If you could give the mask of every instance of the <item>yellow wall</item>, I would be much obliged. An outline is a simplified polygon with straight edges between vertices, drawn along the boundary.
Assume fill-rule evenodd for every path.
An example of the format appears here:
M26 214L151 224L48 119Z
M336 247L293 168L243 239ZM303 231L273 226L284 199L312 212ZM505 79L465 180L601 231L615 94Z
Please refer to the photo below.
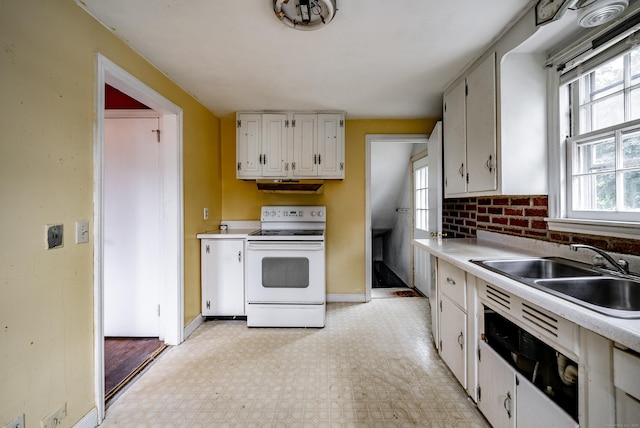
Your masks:
M220 153L220 121L212 114L93 19L71 0L5 0L0 3L0 176L1 218L0 237L0 427L25 412L27 426L39 426L40 419L66 402L68 415L61 426L71 426L95 406L94 383L93 243L76 245L74 241L74 221L87 218L93 231L93 162L96 53L101 53L184 109L185 323L193 320L200 311L199 270L199 246L194 234L218 225L221 216ZM64 248L45 250L45 224L63 223L65 230ZM202 221L202 209L206 205L210 210L210 221Z
M363 294L365 290L365 186L366 134L411 134L430 133L435 123L436 119L398 120L347 120L345 126L345 180L325 180L324 193L317 195L289 195L262 193L257 191L254 182L237 180L235 176L235 118L225 117L222 121L222 218L226 220L258 220L260 216L260 206L265 205L327 205L327 229L326 246L327 268L327 292L333 294Z

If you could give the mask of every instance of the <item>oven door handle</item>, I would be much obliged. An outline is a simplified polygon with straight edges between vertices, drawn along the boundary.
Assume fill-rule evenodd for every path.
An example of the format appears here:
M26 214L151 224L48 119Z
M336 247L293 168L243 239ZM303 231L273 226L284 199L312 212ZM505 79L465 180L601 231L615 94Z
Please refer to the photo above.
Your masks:
M254 241L247 244L247 251L256 250L282 250L289 251L287 250L300 251L315 251L324 249L324 242L299 242L294 243L284 242L271 242L267 241L263 242L256 242Z

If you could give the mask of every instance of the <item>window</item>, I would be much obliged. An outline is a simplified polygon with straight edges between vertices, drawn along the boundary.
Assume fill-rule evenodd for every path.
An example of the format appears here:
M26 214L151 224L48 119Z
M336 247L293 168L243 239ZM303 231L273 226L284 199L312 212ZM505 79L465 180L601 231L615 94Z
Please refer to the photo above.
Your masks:
M421 230L428 231L429 220L428 207L428 166L417 166L414 170L415 205L415 228Z
M561 105L566 105L566 111L561 111L561 116L567 118L567 133L566 210L568 219L577 219L634 222L640 221L640 48L632 48L615 46L614 54L606 51L593 59L580 72L574 72L574 79L561 87Z

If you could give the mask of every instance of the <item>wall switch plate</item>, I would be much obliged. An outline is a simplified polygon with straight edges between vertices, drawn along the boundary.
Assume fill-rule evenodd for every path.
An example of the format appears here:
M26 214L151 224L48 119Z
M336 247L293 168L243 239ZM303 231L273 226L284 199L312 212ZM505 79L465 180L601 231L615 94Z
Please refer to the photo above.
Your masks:
M208 208L204 208L203 212L204 220L207 220L208 218Z
M16 418L12 421L5 425L4 426L3 428L25 428L25 415L23 414Z
M66 410L66 402L62 406L41 420L41 428L55 428L60 426L61 421L65 418L67 413Z
M80 220L75 222L76 230L76 242L77 244L89 242L89 222L85 220Z
M53 225L47 225L47 248L50 249L63 247L63 224L55 224Z

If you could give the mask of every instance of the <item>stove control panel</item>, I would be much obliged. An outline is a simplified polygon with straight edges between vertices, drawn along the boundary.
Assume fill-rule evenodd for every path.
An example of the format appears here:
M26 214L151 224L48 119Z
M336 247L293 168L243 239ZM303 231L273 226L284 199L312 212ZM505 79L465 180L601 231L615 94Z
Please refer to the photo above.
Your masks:
M326 206L262 206L261 222L282 222L311 221L324 222L326 215Z

